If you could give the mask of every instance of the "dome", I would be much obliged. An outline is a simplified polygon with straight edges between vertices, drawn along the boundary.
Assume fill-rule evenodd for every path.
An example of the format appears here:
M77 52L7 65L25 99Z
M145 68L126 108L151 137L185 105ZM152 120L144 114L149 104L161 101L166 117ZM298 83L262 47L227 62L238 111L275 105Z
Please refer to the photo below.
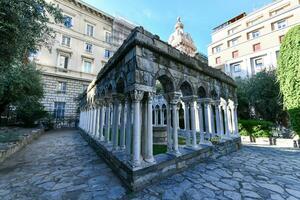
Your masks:
M189 33L185 33L184 30L184 25L181 21L180 17L178 17L175 26L175 30L171 35L169 38L168 43L172 46L184 53L192 57L193 57L196 55L197 49L192 38Z

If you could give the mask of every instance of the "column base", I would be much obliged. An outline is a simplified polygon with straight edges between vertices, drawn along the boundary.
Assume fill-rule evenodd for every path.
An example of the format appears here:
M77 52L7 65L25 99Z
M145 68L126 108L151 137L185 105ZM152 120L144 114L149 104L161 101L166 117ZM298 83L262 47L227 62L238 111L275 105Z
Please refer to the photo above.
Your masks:
M152 164L156 163L156 161L153 156L149 158L145 158L144 160L148 163L152 163Z
M211 142L206 140L207 141L203 141L198 144L200 145L213 146L214 146Z
M182 155L179 151L170 151L172 152L167 152L167 154L174 155L172 156L178 157Z
M197 145L189 145L191 146L187 146L184 148L192 150L197 150L201 148Z
M222 138L220 139L225 140L231 140L233 138L231 136L225 135L220 137Z

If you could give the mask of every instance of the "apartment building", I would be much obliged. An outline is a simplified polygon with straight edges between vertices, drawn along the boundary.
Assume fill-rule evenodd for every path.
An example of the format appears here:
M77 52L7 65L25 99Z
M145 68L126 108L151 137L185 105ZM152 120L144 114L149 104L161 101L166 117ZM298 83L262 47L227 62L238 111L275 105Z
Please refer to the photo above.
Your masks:
M49 47L43 46L39 52L33 57L42 74L44 89L44 98L42 102L46 109L51 112L56 119L74 119L78 113L78 106L76 100L79 94L86 90L90 82L95 79L99 71L127 37L135 25L124 19L114 17L80 0L48 0L46 1L56 4L62 9L65 21L61 24L50 23L49 26L55 31L56 35L55 39L49 42Z
M268 70L276 68L278 55L279 55L280 45L284 38L284 36L290 28L300 24L300 0L277 0L249 14L243 13L235 17L213 29L212 36L211 34L212 40L208 47L208 57L209 65L219 69L230 75L234 78L242 78L249 77L263 70Z

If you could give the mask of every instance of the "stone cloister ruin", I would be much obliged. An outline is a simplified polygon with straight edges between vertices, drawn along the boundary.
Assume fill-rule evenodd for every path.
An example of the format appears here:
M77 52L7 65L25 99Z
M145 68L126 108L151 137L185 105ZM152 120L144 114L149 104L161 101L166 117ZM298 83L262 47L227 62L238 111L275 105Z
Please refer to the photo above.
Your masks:
M119 49L99 73L96 80L91 83L86 94L81 100L80 106L81 110L79 127L83 130L82 134L119 176L130 189L137 190L154 181L167 176L214 155L223 155L238 149L240 145L237 123L236 85L232 79L219 70L210 67L199 59L189 56L159 39L159 37L148 32L141 27L137 27L130 35ZM165 127L165 138L161 139L161 143L166 143L167 149L166 154L153 155L153 145L156 126ZM156 94L156 82L161 84L163 93L159 95ZM217 137L220 141L219 145L213 145L209 140ZM179 145L178 134L185 138L185 145ZM184 122L184 126L179 126L179 117ZM179 108L183 108L185 113L179 112Z

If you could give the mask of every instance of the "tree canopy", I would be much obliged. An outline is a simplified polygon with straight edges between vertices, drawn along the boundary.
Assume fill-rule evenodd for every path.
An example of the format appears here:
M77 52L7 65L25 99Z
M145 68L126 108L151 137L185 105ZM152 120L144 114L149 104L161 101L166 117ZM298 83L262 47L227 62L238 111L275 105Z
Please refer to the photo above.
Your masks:
M44 0L0 0L0 47L1 45L0 54L0 116L9 105L21 105L20 103L38 101L43 95L43 89L39 71L36 68L34 64L29 62L29 55L32 53L36 53L41 46L51 46L51 41L55 36L54 31L50 28L49 23L55 23L62 22L63 18L60 10L53 4L46 3Z
M280 49L280 54L278 64L277 76L280 84L280 90L283 95L283 102L289 114L292 127L296 133L297 132L300 136L300 26L298 25L288 31L284 38L283 42Z
M284 114L283 109L281 95L280 97L279 85L276 80L276 76L275 71L263 71L248 79L238 80L237 82L238 88L237 92L238 98L238 102L239 116L243 119L247 119L251 118L258 119L262 119L274 122L281 122Z

